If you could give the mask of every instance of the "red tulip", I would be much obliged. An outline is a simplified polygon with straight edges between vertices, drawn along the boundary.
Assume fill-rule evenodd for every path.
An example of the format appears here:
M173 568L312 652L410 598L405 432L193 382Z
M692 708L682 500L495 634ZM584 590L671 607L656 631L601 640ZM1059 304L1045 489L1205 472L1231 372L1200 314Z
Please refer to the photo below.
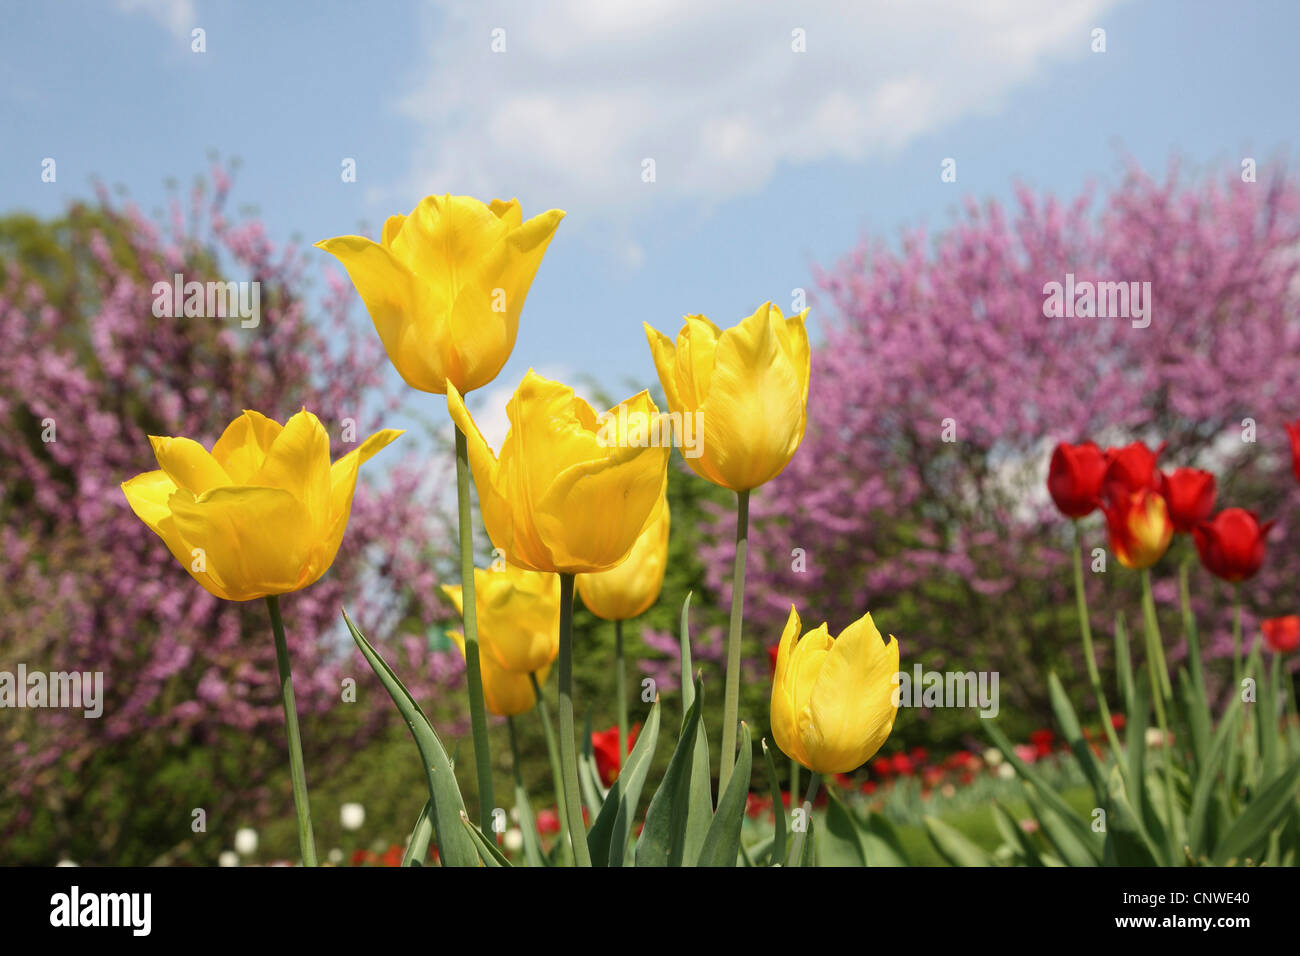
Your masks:
M1030 737L1030 741L1038 756L1047 756L1052 752L1054 737L1053 731L1049 729L1042 729L1031 732Z
M1103 494L1114 499L1146 489L1159 490L1159 473L1156 466L1158 458L1166 446L1164 442L1153 452L1144 442L1136 441L1120 448L1108 448L1106 452L1107 468L1103 484Z
M1291 445L1293 469L1298 482L1300 479L1300 418L1296 421L1285 425L1290 441Z
M1215 476L1207 471L1191 468L1179 468L1168 474L1160 473L1160 491L1168 506L1169 516L1176 532L1190 534L1199 523L1209 517L1213 510L1217 490Z
M868 780L861 785L861 792L865 795L873 795L877 789L877 785L874 781Z
M1132 493L1123 492L1121 485L1115 485L1115 497L1104 507L1112 552L1124 566L1135 569L1149 568L1163 556L1172 540L1173 526L1169 518L1167 505L1164 498L1147 487Z
M900 752L892 756L891 767L893 772L901 776L912 776L914 771L913 763L906 753Z
M776 666L778 657L779 645L772 645L767 648L770 662L770 669L771 675L775 675Z
M879 757L872 761L871 766L872 772L883 778L889 778L894 772L891 759L887 757Z
M559 816L556 809L544 808L537 812L535 820L539 835L549 835L559 833L561 828Z
M1215 575L1227 581L1238 582L1253 576L1263 563L1266 549L1265 539L1274 522L1270 521L1261 525L1255 513L1242 508L1229 508L1223 510L1210 521L1203 521L1195 528L1194 536L1198 552L1205 568Z
M1272 651L1277 654L1288 654L1300 647L1300 615L1289 615L1263 620L1260 623L1265 642Z
M605 731L591 733L595 760L599 774L604 785L608 787L617 779L621 766L621 757L618 751L618 727L614 726ZM627 751L630 752L635 740L640 725L636 724L630 730L627 741Z
M1057 508L1068 517L1077 519L1089 514L1099 506L1103 480L1107 470L1106 457L1092 441L1077 445L1059 443L1052 453L1047 484L1049 492Z

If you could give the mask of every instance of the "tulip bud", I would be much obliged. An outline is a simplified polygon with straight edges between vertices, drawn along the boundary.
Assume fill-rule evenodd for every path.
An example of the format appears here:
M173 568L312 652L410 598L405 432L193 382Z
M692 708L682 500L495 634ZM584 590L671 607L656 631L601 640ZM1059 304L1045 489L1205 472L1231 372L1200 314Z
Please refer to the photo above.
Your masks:
M1266 551L1266 537L1274 522L1260 523L1254 512L1239 508L1226 508L1210 521L1203 521L1194 529L1194 537L1198 553L1205 568L1221 579L1236 582L1252 577L1262 565Z
M793 605L779 647L771 697L770 720L774 741L785 754L816 773L847 773L859 767L875 755L891 733L898 707L896 690L900 651L894 637L885 643L868 613L848 627L836 638L830 637L826 623L800 638L801 620Z
M1160 494L1166 499L1170 518L1176 532L1190 534L1199 523L1209 517L1213 510L1217 491L1215 477L1207 471L1191 468L1179 468L1168 474L1160 473Z
M627 620L642 614L654 604L661 591L666 568L670 526L669 508L665 497L661 501L650 523L638 538L630 554L622 563L607 571L576 576L576 588L586 607L595 615L606 620Z
M1165 442L1153 451L1143 442L1136 441L1126 446L1106 449L1107 469L1103 484L1103 495L1117 499L1144 489L1159 490L1160 477L1157 467L1157 459L1166 447Z
M1286 654L1294 652L1300 645L1300 615L1289 615L1260 621L1261 630L1266 644L1275 654Z
M1085 442L1078 445L1058 444L1052 454L1049 468L1048 489L1057 508L1068 517L1076 519L1086 516L1099 506L1103 480L1107 471L1107 459L1094 442Z

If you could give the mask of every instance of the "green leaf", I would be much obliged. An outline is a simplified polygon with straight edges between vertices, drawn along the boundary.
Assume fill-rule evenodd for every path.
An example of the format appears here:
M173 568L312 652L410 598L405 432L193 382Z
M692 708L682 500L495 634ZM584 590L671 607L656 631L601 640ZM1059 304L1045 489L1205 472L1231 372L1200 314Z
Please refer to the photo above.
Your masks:
M740 849L741 832L748 795L752 766L752 742L748 726L743 720L740 724L739 751L734 769L725 790L719 799L717 810L702 840L696 865L704 867L735 867Z
M877 867L898 867L911 865L909 859L896 830L887 818L880 814L868 811L861 817L857 818L860 826L859 833L866 847L867 865Z
M695 696L665 775L650 802L635 854L635 866L682 866L687 836L687 810L703 691L702 680L696 677Z
M404 867L421 866L428 857L430 841L433 833L432 813L433 809L431 801L426 801L408 840L407 848L400 865Z
M689 799L686 810L687 822L684 830L685 840L682 850L683 865L689 865L698 858L703 840L714 814L711 766L706 728L701 711L696 732L696 741L690 780ZM682 719L684 727L688 710L695 700L695 688L691 682L692 666L689 624L689 611L691 596L689 591L682 605L679 638L682 681L683 711Z
M1213 865L1222 866L1232 861L1243 861L1248 858L1258 858L1260 848L1266 843L1270 831L1295 809L1297 787L1300 783L1300 759L1297 759L1271 784L1256 795L1219 842L1212 857Z
M589 850L594 866L621 867L624 862L633 820L637 811L640 795L654 757L659 729L661 708L657 697L639 734L626 763L608 793L601 810L587 835Z
M1194 858L1208 853L1208 815L1214 790L1220 782L1220 771L1227 757L1229 740L1236 737L1240 714L1240 699L1235 697L1223 716L1211 742L1204 762L1200 767L1193 787L1192 800L1188 820L1188 844Z
M868 865L867 851L860 828L851 811L846 807L833 787L827 785L826 792L828 797L824 825L817 833L819 859L824 866L847 867L864 867Z
M486 867L511 867L512 865L496 845L495 840L487 838L478 827L471 822L466 814L462 811L460 818L462 828L469 836L475 845L479 855Z
M993 812L996 823L1005 840L1016 848L1029 866L1038 867L1044 866L1043 860L1037 848L1018 822L1000 802L995 800L993 804Z
M1156 866L1161 865L1161 854L1128 798L1123 776L1115 766L1110 773L1110 806L1106 815L1107 853L1111 858L1108 863L1123 865Z
M770 792L773 803L774 833L770 849L769 864L775 864L784 860L786 851L786 840L785 817L780 784L771 750L766 743L766 739L761 739L761 746L767 764Z
M926 816L922 819L928 836L938 852L950 865L957 867L993 867L996 863L991 856L957 830L936 817Z
M1131 709L1133 689L1133 673L1132 660L1125 619L1122 611L1116 614L1115 633L1117 676L1120 696L1125 702L1126 709Z
M439 855L444 866L477 866L480 859L473 840L466 834L459 818L464 814L464 804L445 750L432 726L417 703L386 663L358 630L344 610L344 620L358 648L396 705L415 741L421 756L433 806L433 825L439 837Z
M1038 799L1036 791L1031 785L1024 785L1026 800L1039 823L1042 833L1064 862L1068 865L1078 867L1098 866L1098 859L1093 849L1081 841L1072 828L1066 825L1055 811L1047 807Z
M1062 685L1054 672L1050 672L1048 678L1050 700L1059 726L1090 783L1099 802L1104 802L1106 788L1101 767L1089 743L1083 737L1081 728L1074 709ZM1120 755L1114 755L1118 761Z

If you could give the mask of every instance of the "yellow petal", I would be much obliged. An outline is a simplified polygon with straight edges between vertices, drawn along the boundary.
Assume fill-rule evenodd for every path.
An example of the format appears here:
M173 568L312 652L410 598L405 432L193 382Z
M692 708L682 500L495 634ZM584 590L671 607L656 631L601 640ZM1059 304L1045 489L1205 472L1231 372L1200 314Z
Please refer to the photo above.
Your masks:
M647 527L643 530L625 561L605 572L577 575L576 586L585 606L597 616L607 620L628 620L645 612L659 597L666 569L671 520L666 498L661 497Z
M709 392L716 361L716 352L720 338L724 333L704 315L689 315L684 318L685 325L678 336L675 358L675 373L682 402L688 409L698 409L704 402Z
M810 696L802 727L806 746L815 770L828 773L848 772L859 767L878 751L891 732L897 709L893 701L895 685L894 678L899 668L899 649L895 640L884 643L869 614L842 632L826 656Z
M536 701L529 674L506 671L488 654L484 654L480 641L480 673L487 710L499 716L516 716L532 709ZM448 631L448 636L465 655L465 641L462 632ZM539 685L545 681L549 668L544 668L536 674Z
M197 495L213 488L230 484L230 479L222 467L203 446L189 438L149 436L155 456L160 467L178 487L186 489Z
M328 570L336 556L348 523L359 467L402 434L403 430L384 429L371 435L357 448L340 457L329 469L328 520L326 533L313 551L307 583L312 583Z
M676 348L673 341L647 323L643 323L657 374L664 392L670 411L678 412L694 410L684 407L677 383L676 364Z
M305 409L293 415L273 442L262 465L250 483L257 486L282 489L290 492L305 506L316 537L323 536L330 525L330 492L331 476L329 436L317 417Z
M232 484L250 484L265 460L266 454L284 426L254 410L244 410L241 416L232 421L212 448L212 456L225 470Z
M241 486L227 486L212 490L196 498L181 489L168 500L179 533L188 544L203 551L208 573L227 599L239 601L294 591L308 583L305 578L313 542L310 517L305 505L284 489Z
M770 721L774 741L780 750L789 757L807 766L807 761L798 732L797 721L798 710L793 695L793 675L790 667L801 627L800 618L793 604L779 645L770 703Z

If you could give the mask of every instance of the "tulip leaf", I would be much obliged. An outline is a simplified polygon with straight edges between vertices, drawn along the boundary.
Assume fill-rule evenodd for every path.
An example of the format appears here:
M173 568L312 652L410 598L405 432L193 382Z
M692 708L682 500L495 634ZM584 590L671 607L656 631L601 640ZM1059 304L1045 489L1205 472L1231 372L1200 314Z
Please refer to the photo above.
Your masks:
M589 850L594 866L620 867L624 864L632 823L637 811L641 791L653 761L659 729L661 708L657 697L622 770L609 791L598 815L587 836Z
M705 834L711 823L714 812L712 793L712 778L707 735L701 711L696 734L696 743L691 774L690 797L686 812L688 817L682 859L688 865L697 858ZM695 701L695 687L689 682L693 667L690 643L689 610L692 595L689 591L683 602L680 620L680 660L682 679L683 715L683 728L690 707Z
M1042 832L1048 842L1067 865L1078 867L1087 867L1096 866L1099 861L1089 846L1081 841L1075 832L1063 822L1057 813L1042 803L1032 785L1024 784L1026 800L1039 823Z
M1019 823L1002 804L1000 801L994 800L992 810L996 824L1005 841L1015 848L1028 866L1041 867L1045 865L1042 857L1032 840Z
M479 854L471 837L465 832L459 818L464 812L464 804L450 762L438 736L418 704L382 658L359 631L344 610L344 620L358 648L396 705L416 743L422 759L433 807L432 823L438 835L440 858L444 866L476 866L479 862Z
M485 867L512 867L512 865L496 845L495 840L489 838L475 825L471 821L463 811L460 815L461 825L473 841Z
M703 695L702 679L696 677L695 696L667 770L647 809L644 825L635 853L635 866L679 866L683 864L686 846L687 812Z
M740 724L739 752L736 763L724 793L720 795L717 810L703 838L699 852L697 865L709 867L735 867L740 849L741 832L748 795L752 766L752 742L748 726L743 720Z
M957 867L990 867L996 864L989 854L950 825L933 816L925 816L923 820L928 836L938 852L950 865Z
M1236 736L1240 712L1240 699L1235 696L1222 718L1211 742L1204 762L1200 768L1193 789L1191 806L1188 819L1188 844L1194 857L1199 857L1208 851L1208 817L1212 796L1228 751L1228 740Z
M1088 741L1084 739L1076 713L1062 685L1054 672L1050 672L1048 678L1050 702L1062 733L1083 770L1099 801L1103 800L1106 788L1099 762Z
M680 665L682 700L682 725L684 729L689 709L695 700L695 689L690 682L690 676L693 672L689 630L689 609L693 592L688 592L683 602L680 617L679 642L680 648Z
M780 784L771 750L763 738L761 744L764 756L767 764L774 822L774 834L770 849L769 864L784 861L786 849L785 817Z
M419 817L408 841L407 848L401 864L403 867L422 866L424 861L428 856L428 850L433 831L432 815L433 806L431 801L426 801Z
M856 818L860 828L859 832L866 848L867 865L877 867L901 867L910 865L908 857L896 830L887 818L880 814L868 811Z
M1118 865L1157 866L1161 864L1161 853L1129 800L1122 775L1116 767L1111 770L1109 781L1110 805L1107 811L1106 822L1108 865Z
M824 825L817 832L819 860L826 866L841 867L864 867L869 865L867 851L860 827L852 813L844 804L834 788L827 786L827 804Z
M1214 865L1221 866L1255 857L1266 842L1270 831L1285 815L1294 811L1297 787L1300 783L1300 759L1296 759L1272 784L1256 794L1216 847L1212 860Z

